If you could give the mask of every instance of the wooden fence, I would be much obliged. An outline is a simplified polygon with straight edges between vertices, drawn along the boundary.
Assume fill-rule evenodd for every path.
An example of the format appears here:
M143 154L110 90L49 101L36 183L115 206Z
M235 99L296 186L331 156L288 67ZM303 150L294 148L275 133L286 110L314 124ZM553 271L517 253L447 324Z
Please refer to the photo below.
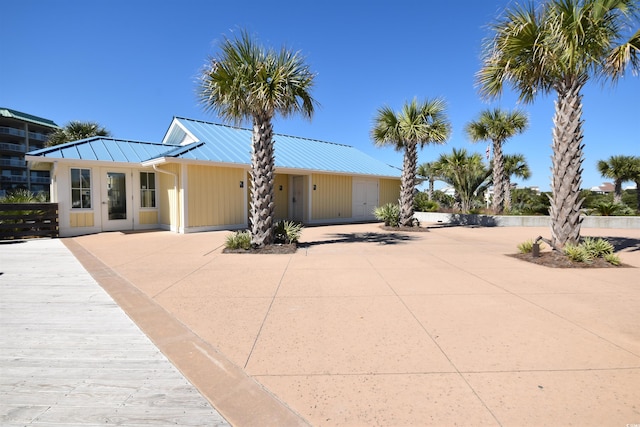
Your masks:
M59 230L58 221L58 203L0 203L0 240L7 240L34 237L58 237Z

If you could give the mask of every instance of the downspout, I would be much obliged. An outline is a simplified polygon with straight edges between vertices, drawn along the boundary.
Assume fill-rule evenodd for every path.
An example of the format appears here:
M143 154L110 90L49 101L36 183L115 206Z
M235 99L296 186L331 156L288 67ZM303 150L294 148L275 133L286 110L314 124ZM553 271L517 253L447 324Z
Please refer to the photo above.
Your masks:
M175 212L174 212L176 219L176 233L179 233L180 215L179 205L178 184L178 177L177 173L170 172L159 168L156 164L151 165L155 171L173 176L174 180L175 200L174 199L175 205Z

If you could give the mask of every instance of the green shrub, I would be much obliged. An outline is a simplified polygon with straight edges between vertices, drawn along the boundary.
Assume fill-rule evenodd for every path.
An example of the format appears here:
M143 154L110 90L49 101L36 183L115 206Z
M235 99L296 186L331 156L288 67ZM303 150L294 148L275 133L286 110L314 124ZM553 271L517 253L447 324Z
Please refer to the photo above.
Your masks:
M588 211L590 215L609 216L623 215L627 210L625 206L608 201L602 201L594 205L592 209Z
M599 238L585 237L582 242L581 245L590 255L593 258L603 257L608 254L613 254L614 248L612 244L605 239Z
M566 256L573 261L578 262L590 262L594 259L589 252L588 252L583 245L566 244L563 250Z
M400 208L398 204L388 203L384 205L375 208L373 212L374 216L379 220L384 222L385 226L398 227L400 218Z
M530 253L532 252L534 243L535 243L533 239L530 239L518 245L518 249L522 254ZM544 244L540 243L539 244L539 248L541 251L544 247Z
M441 207L437 201L428 199L428 195L424 192L417 192L414 198L414 211L419 212L433 212L437 211Z
M286 244L295 243L299 240L303 226L302 224L294 221L281 220L277 222L274 228L274 235L276 243L282 243Z
M38 193L36 194L26 189L18 189L10 191L4 197L0 198L0 203L45 203L47 200L46 194L42 193Z
M251 232L244 230L246 231L237 231L227 236L225 244L225 247L229 249L242 249L246 250L250 249L251 245Z
M616 255L612 253L608 253L603 256L604 259L611 264L617 266L621 264L621 262L620 258Z

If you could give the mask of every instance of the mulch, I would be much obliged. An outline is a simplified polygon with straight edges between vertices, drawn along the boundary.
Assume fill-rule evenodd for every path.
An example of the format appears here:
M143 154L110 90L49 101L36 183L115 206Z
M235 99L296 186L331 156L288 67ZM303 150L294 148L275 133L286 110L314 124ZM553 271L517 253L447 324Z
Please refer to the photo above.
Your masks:
M297 244L292 243L290 244L278 244L268 245L264 247L260 248L251 248L247 250L243 249L231 249L227 248L223 249L222 253L230 254L292 254L296 252L297 248Z
M551 251L547 252L541 252L539 257L533 257L531 253L525 253L509 254L509 256L528 262L552 268L628 268L633 266L622 264L616 266L608 262L602 258L595 259L590 262L577 262L573 261L563 254L557 251Z

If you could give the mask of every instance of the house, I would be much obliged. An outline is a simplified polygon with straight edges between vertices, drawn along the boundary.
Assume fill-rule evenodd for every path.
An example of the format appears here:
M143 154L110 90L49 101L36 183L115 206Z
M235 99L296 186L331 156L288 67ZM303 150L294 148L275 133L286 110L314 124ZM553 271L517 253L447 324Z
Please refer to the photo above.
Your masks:
M595 193L598 194L604 194L602 195L610 194L614 192L615 188L614 184L610 182L605 182L599 186L595 186L590 189L590 191Z
M28 168L25 159L25 153L33 150L42 148L49 134L59 128L52 120L36 116L0 106L0 197L4 196L9 192L19 189L27 189L35 193L49 192L49 175L47 171L33 171Z
M59 204L60 236L70 236L107 231L122 231L160 228L183 233L212 230L248 228L249 223L251 130L184 118L175 116L161 143L133 141L103 137L95 137L29 152L27 158L33 168L51 172L51 201ZM289 219L308 224L341 223L374 220L373 208L389 202L397 202L400 190L400 170L375 159L350 146L304 138L275 134L275 219Z

